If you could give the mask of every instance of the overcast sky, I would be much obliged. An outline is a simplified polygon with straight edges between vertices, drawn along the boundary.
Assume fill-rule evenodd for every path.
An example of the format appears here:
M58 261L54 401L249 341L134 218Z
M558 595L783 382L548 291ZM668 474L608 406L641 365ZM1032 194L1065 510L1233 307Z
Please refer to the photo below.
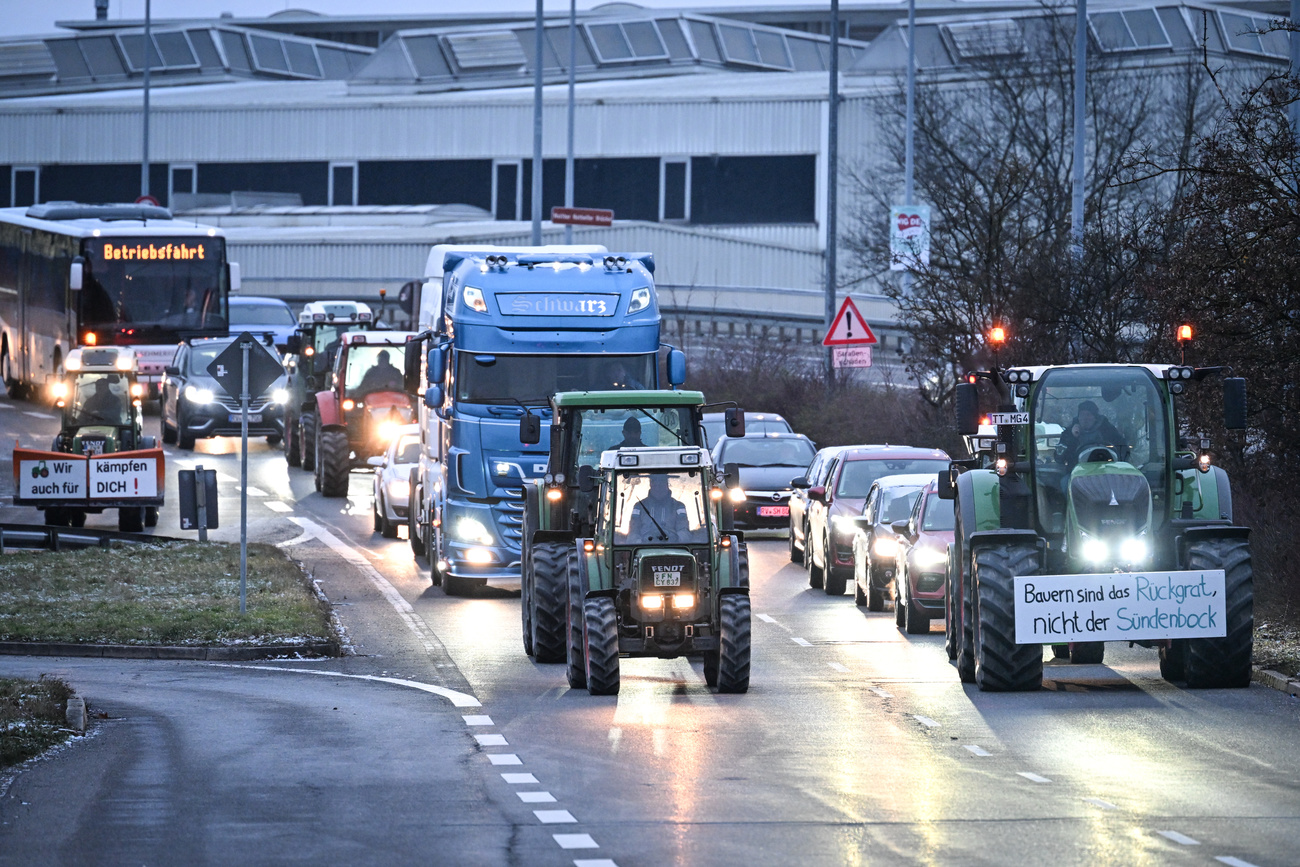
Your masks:
M535 0L363 0L198 0L152 0L152 15L157 18L215 17L226 10L237 16L263 16L287 9L305 9L329 15L382 14L423 14L471 10L491 12L506 11L531 11L535 9ZM61 20L86 20L95 18L95 0L0 0L0 36L43 35L59 32L54 23ZM638 6L653 8L674 8L777 5L790 5L790 0L636 0ZM109 19L140 19L144 16L145 0L110 0ZM568 10L568 0L544 0L547 14L562 14ZM578 0L578 9L588 9L602 4L606 0Z

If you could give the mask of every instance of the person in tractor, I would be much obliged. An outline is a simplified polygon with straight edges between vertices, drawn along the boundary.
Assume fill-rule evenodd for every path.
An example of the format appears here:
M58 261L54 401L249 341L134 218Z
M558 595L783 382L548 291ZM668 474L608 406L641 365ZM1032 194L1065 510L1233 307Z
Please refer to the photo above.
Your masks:
M391 363L389 351L383 349L378 353L376 364L366 371L357 389L357 393L363 396L371 393L385 391L401 391L403 387L403 373Z
M1096 403L1090 400L1084 400L1078 406L1076 417L1060 436L1058 449L1061 461L1070 467L1077 463L1081 451L1090 446L1105 447L1127 451L1121 434L1110 421L1100 414ZM1122 460L1127 455L1120 453L1119 456Z
M686 540L691 534L685 504L672 496L667 475L660 473L649 476L649 493L632 507L627 536L631 541L679 542Z
M116 425L121 423L123 412L123 404L121 400L111 389L111 385L107 378L99 378L95 381L94 392L81 407L80 415L83 420L93 422Z
M623 440L611 448L615 449L645 447L646 444L642 441L642 427L638 419L630 416L624 423L622 428Z

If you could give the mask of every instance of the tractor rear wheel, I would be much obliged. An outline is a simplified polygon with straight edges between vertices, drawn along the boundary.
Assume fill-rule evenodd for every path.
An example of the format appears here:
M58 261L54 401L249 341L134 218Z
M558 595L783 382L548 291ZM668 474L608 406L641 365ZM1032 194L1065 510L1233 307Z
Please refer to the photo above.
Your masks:
M750 678L751 634L751 604L748 595L730 593L722 596L719 602L720 618L717 687L720 693L743 693L748 691Z
M1225 575L1225 609L1226 633L1225 637L1191 639L1187 640L1184 672L1188 688L1243 688L1249 686L1252 674L1253 630L1253 572L1248 540L1239 538L1199 539L1186 545L1184 569L1199 571L1223 569Z
M306 471L313 471L316 463L316 418L314 413L304 413L300 416L299 425L299 434L301 454L301 468Z
M570 687L576 689L586 688L587 684L586 663L583 636L583 602L585 590L581 583L581 574L578 567L578 555L576 549L570 549L567 555L565 571L568 591L568 604L566 610L567 638L567 657L566 676Z
M543 542L532 545L530 556L532 577L528 604L528 618L530 622L532 651L538 663L563 663L566 658L565 632L567 624L566 608L569 604L568 575L568 556L574 545L561 542Z
M614 695L619 692L620 680L617 615L614 600L608 597L595 597L584 601L583 647L586 660L586 678L588 691L592 695Z
M319 433L319 451L317 458L319 465L320 490L324 497L346 497L348 490L350 467L350 446L345 430L326 430Z
M1069 645L1069 659L1072 664L1102 664L1104 659L1105 645L1103 641L1090 641L1088 642L1074 642Z
M1036 546L1020 543L1002 545L983 545L973 552L973 574L975 589L975 681L982 691L1027 691L1041 688L1043 673L1043 650L1040 644L1016 644L1015 632L1013 577L1036 574L1039 568L1039 554Z

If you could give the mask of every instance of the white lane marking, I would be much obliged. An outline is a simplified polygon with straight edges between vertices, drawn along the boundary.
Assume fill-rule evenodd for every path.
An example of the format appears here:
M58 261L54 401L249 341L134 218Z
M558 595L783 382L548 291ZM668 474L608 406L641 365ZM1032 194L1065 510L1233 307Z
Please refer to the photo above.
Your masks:
M49 414L33 411L24 411L23 414L29 416L42 419L52 419L56 417Z
M480 707L481 703L475 697L448 688L404 679L376 676L347 674L325 671L317 671L279 667L220 663L209 663L216 667L223 667L247 669L262 671L272 671L363 680L387 683L428 692L449 699L455 707Z
M589 834L553 834L553 837L559 846L564 849L594 849L599 847L594 840Z
M297 517L288 518L311 533L329 548L362 571L396 611L410 630L431 655L437 654L436 639L428 625L416 615L413 608L397 590L370 563L363 554L340 540L321 525L308 519ZM474 706L482 706L476 701Z
M278 500L269 500L264 504L267 508L275 512L284 513L293 512L293 506Z
M611 753L617 753L621 740L622 731L620 727L613 727L609 729L608 737L610 744Z
M220 481L231 484L237 484L238 480L236 477L222 473L218 473L216 478Z
M893 698L892 694L879 687L870 687L869 691L881 698Z
M7 409L14 409L13 405L6 402L0 402L0 408Z
M619 867L613 859L575 859L573 863L575 867Z
M804 639L800 637L793 637L792 641L797 644L804 647L812 647L811 643Z
M964 748L976 756L985 757L992 755L988 751L978 745L965 745Z
M1233 856L1216 856L1215 860L1231 867L1256 867L1258 866Z
M1097 798L1088 797L1083 799L1086 802L1107 810L1115 810L1119 809L1117 806L1107 801Z
M926 716L914 714L913 717L918 721L928 728L939 727L940 723Z
M849 668L841 663L835 662L829 662L827 665L838 672L845 673L849 673Z
M269 496L266 492L253 486L249 486L246 491L250 497L265 497Z
M763 621L769 623L776 624L777 622L773 617L767 614L757 614L758 618Z
M276 543L276 547L286 548L298 545L316 538L310 531L305 531L295 538L278 543Z
M576 819L568 810L533 810L534 814L541 823L546 824L555 824L576 823Z
M534 775L530 773L507 773L500 774L506 783L514 785L525 784L535 784L538 782Z
M533 792L516 792L521 801L525 803L554 803L557 801L551 793L543 791L537 791Z
M1183 845L1200 845L1200 842L1179 832L1170 830L1158 830L1156 833L1176 843Z
M494 724L490 716L486 715L461 715L466 724L470 726L489 726Z
M522 765L523 763L516 754L489 754L488 757L491 764L500 766L511 765Z
M505 746L509 745L505 737L499 734L482 734L474 736L480 746Z
M1050 783L1051 780L1040 775L1030 772L1017 772L1019 776L1021 776L1030 781L1036 783Z

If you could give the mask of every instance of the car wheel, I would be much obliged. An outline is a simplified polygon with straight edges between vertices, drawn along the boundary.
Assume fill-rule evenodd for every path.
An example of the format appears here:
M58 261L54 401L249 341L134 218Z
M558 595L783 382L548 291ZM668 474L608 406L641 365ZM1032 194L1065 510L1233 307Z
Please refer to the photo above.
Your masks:
M885 602L884 588L879 585L875 578L872 570L868 566L867 573L868 583L867 590L868 610L875 612L880 612L884 610Z
M184 411L184 405L178 400L177 407L177 439L179 447L183 450L193 450L195 445L196 437L191 433L187 432L186 427L186 415Z
M804 552L796 546L796 538L793 523L791 523L789 531L789 557L791 562L798 564L803 564Z
M168 424L165 414L160 414L161 435L161 439L164 444L177 444L177 429Z
M818 589L822 588L824 579L824 568L817 565L815 553L810 543L809 537L805 535L804 562L808 572L809 582L809 586L814 589Z
M861 579L861 569L857 562L855 562L854 573L854 600L856 605L861 606L865 606L868 602L867 597L863 589L863 585ZM855 557L855 561L859 558Z
M832 551L829 539L824 542L825 559L823 569L823 585L825 594L829 596L838 596L844 593L846 586L846 576L832 564Z
M372 506L373 532L377 533L381 533L381 521L379 500L377 496L373 500Z
M906 605L901 599L896 587L894 593L894 605L895 621L896 627L901 629L905 627L906 623L906 618L905 611Z

